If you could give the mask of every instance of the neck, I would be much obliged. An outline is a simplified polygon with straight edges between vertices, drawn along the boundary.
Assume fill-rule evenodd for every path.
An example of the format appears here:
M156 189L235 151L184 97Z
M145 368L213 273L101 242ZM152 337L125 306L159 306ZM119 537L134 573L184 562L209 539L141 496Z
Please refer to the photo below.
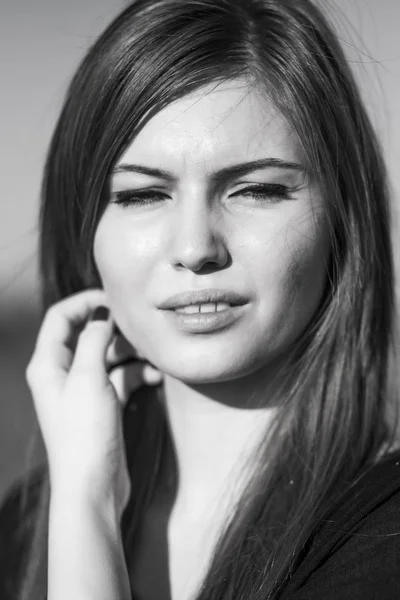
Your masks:
M275 412L276 408L262 405L256 394L246 400L249 395L249 382L239 380L216 384L190 385L166 375L164 381L164 402L170 438L164 468L168 474L173 468L177 476L175 503L175 510L188 518L197 517L209 506L215 506L219 503L229 502L230 494L235 494L235 487L244 474L243 469L244 461L250 458L256 444L264 434Z

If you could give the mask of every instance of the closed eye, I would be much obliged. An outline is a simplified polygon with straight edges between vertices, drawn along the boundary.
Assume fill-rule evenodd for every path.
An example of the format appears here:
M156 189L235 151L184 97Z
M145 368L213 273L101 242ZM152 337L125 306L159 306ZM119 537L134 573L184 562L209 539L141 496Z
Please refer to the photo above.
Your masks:
M258 201L265 201L271 203L276 203L285 200L289 200L293 199L291 194L293 190L285 185L279 184L257 184L241 189L230 196L231 199L240 196L253 198ZM112 195L116 198L113 203L125 206L133 205L138 205L142 206L164 201L168 196L158 191L154 190L136 191L125 190L116 192Z
M241 189L230 197L243 196L250 197L260 201L275 202L275 203L284 200L289 200L293 199L291 193L293 190L285 185L279 184L257 184Z
M119 204L123 206L128 206L133 204L142 205L152 204L158 201L162 201L166 196L160 192L148 190L142 192L125 190L123 191L116 192L112 195L117 199L113 201L115 204Z

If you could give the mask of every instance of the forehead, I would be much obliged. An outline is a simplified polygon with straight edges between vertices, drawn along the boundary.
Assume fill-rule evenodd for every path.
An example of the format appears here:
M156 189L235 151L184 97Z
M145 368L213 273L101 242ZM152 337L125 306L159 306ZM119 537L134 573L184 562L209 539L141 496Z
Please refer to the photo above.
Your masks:
M239 80L207 86L168 105L158 113L145 125L116 164L141 162L153 166L169 164L172 169L185 171L212 170L229 163L248 161L267 156L276 157L295 162L301 162L302 156L299 140L283 117L258 87L251 86Z

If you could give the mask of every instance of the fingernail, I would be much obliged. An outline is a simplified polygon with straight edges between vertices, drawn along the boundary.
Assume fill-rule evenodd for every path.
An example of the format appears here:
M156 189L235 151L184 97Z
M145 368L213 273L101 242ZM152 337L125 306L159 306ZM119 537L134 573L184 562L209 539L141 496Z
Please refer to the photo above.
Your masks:
M94 311L91 318L92 321L97 320L102 320L106 321L108 319L109 315L110 312L108 308L104 306L98 306Z

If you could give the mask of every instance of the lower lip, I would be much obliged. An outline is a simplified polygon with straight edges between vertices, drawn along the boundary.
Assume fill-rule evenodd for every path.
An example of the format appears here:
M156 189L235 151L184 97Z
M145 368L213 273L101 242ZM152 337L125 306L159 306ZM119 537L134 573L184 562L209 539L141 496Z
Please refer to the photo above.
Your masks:
M241 305L239 306L232 306L231 308L216 312L187 314L179 313L173 310L165 310L166 314L173 320L176 326L180 331L192 333L206 333L222 329L232 324L240 318L244 311L246 305Z

